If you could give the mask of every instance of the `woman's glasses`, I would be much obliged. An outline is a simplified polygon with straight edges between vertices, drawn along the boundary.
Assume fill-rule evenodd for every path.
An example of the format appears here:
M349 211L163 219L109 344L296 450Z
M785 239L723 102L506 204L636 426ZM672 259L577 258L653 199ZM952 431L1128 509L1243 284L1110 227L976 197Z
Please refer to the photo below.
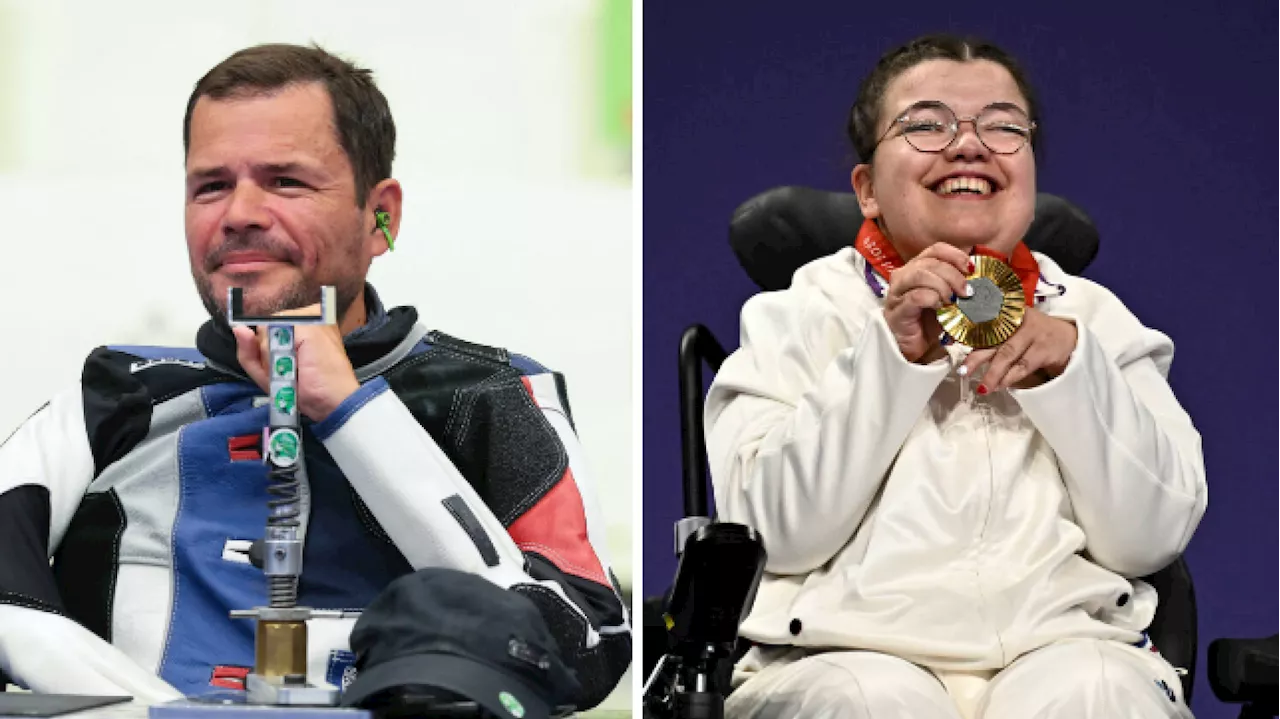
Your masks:
M937 101L925 101L914 104L898 116L876 143L877 148L895 128L900 128L902 137L917 151L932 153L941 152L955 142L961 122L972 123L978 138L989 151L996 154L1013 154L1029 142L1036 125L1020 108L1010 103L995 103L986 107L977 116L959 117L945 104Z

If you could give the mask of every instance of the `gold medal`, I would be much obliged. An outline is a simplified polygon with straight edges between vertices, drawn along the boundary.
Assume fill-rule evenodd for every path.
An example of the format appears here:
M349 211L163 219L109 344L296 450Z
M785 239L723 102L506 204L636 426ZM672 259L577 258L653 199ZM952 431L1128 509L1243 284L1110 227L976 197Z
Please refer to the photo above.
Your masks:
M937 310L937 316L944 332L957 342L976 349L994 347L1006 341L1020 326L1025 312L1026 300L1024 289L1018 277L1008 265L992 257L978 256L973 258L974 270L967 279L974 292L969 298L958 297L954 303L945 305Z

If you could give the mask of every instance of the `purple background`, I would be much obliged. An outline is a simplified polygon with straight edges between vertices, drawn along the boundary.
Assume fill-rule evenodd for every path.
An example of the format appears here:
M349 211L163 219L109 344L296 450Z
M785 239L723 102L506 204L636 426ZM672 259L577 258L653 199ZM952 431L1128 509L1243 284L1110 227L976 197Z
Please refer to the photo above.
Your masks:
M1042 152L1038 155L1039 189L1063 195L1084 208L1101 228L1101 252L1086 275L1114 290L1145 323L1170 334L1178 345L1171 383L1203 435L1210 493L1208 511L1186 554L1198 591L1201 649L1194 706L1198 717L1235 717L1213 697L1204 675L1204 649L1213 637L1266 635L1277 631L1277 416L1277 109L1277 5L1274 0L1221 4L1117 3L1087 8L1032 3L876 2L825 1L802 3L658 2L644 5L643 127L644 395L644 588L650 596L667 588L675 572L670 526L681 515L676 345L684 326L705 322L730 349L737 345L737 312L756 287L742 273L726 242L727 222L734 207L760 191L786 183L845 190L854 155L843 134L844 119L860 82L882 52L926 31L974 33L999 43L1022 61L1041 97Z

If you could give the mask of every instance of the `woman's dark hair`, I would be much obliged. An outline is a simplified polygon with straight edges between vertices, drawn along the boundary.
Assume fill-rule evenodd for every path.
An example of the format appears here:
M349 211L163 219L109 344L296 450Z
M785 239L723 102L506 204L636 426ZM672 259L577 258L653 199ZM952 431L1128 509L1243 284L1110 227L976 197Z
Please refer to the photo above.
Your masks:
M951 60L956 61L987 60L1000 64L1009 72L1028 104L1027 111L1039 126L1035 93L1021 67L1013 57L994 44L978 39L947 34L931 34L916 39L883 55L870 74L861 84L856 100L849 113L847 132L855 151L862 162L870 164L878 135L878 129L884 95L890 82L905 71L924 61L933 60ZM1039 129L1032 136L1032 147L1038 149Z

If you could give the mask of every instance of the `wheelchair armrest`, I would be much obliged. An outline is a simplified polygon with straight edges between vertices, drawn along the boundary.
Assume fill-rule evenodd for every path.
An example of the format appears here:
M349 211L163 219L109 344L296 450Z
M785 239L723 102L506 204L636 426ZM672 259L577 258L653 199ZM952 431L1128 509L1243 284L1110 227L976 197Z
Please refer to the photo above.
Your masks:
M1208 677L1213 692L1221 701L1229 703L1253 703L1270 710L1272 716L1277 713L1277 634L1268 637L1253 639L1218 639L1210 643L1208 653Z

